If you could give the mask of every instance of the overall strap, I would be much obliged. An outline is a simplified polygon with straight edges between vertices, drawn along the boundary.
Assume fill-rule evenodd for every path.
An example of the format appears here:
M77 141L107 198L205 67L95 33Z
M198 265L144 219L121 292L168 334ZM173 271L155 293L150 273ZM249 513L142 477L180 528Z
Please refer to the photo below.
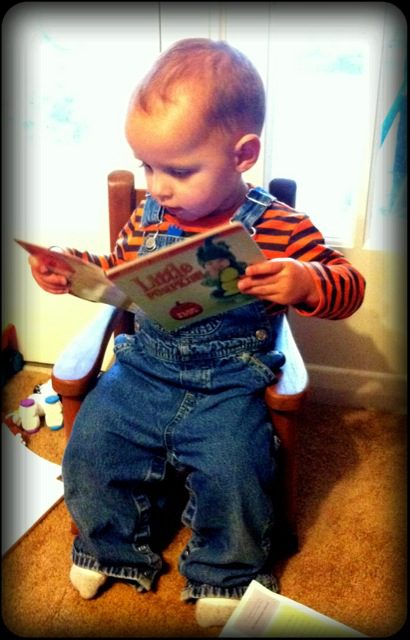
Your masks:
M238 209L232 217L232 221L240 221L250 232L255 223L261 216L264 212L277 198L271 195L260 187L256 187L250 189L246 195L244 203ZM160 223L164 212L163 208L148 192L147 195L141 222L143 227Z
M162 221L163 213L164 213L163 208L151 195L152 194L147 193L143 212L142 216L141 223L143 227L151 225L160 223Z
M256 187L250 189L246 195L244 203L240 206L233 216L231 221L239 221L251 232L255 223L265 211L276 199L276 198L260 187Z

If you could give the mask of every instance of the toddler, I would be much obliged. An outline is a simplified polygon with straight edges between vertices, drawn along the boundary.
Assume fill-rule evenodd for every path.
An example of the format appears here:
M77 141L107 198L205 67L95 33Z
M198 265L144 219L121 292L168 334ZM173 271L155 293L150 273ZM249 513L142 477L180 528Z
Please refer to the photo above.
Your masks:
M201 626L223 625L253 578L272 590L278 589L272 571L274 513L272 495L275 474L277 441L264 403L264 390L275 378L275 335L289 305L303 316L339 319L352 315L362 303L365 286L363 277L342 254L328 246L307 215L296 212L259 187L247 184L242 175L258 161L265 110L265 95L262 80L246 56L225 42L202 39L184 39L165 51L131 96L124 131L132 151L146 172L147 199L134 211L110 255L99 256L73 249L67 251L107 268L232 220L241 220L269 260L247 268L239 283L240 290L256 298L250 305L168 332L141 312L135 314L135 335L119 335L115 341L116 361L87 396L78 415L62 461L66 503L80 533L74 540L70 580L83 598L93 598L108 577L130 581L141 591L153 589L163 567L159 548L154 527L165 507L164 498L169 472L184 476L188 497L181 520L193 533L179 560L179 570L186 580L182 599L196 603L196 619ZM69 280L52 272L40 260L30 256L32 274L42 288L55 294L69 292Z

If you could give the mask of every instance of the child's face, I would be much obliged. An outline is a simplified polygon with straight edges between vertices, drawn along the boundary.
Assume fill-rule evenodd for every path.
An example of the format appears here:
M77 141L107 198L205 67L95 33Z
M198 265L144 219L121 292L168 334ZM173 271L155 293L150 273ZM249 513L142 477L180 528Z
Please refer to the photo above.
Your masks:
M220 272L225 268L229 267L230 263L229 259L225 258L216 258L207 261L204 266L205 271L210 277L217 278Z
M200 110L190 101L180 98L174 103L165 105L158 103L149 115L140 109L132 111L128 116L126 126L127 139L136 157L142 162L145 169L148 190L156 200L178 218L184 221L197 220L210 215L234 209L242 202L246 192L246 186L242 179L242 173L239 169L235 151L235 138L216 129L209 132L204 130L204 125L196 114Z

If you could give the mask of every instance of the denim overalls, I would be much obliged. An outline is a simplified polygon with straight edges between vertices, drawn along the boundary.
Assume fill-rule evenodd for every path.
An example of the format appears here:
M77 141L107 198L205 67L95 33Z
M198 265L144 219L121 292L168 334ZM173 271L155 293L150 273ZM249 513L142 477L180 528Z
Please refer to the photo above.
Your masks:
M264 400L264 388L274 380L280 354L275 351L275 329L282 316L269 319L260 300L243 307L168 333L140 312L135 315L136 335L119 335L115 341L116 362L99 380L82 405L63 459L63 470L66 504L80 531L73 545L73 563L118 578L133 581L140 590L149 590L163 567L159 552L152 543L154 512L161 507L159 484L169 467L185 473L188 498L182 517L182 522L192 530L192 536L179 559L179 571L187 579L182 598L187 600L205 596L241 597L252 578L276 591L275 580L268 565L272 543L273 514L272 495L277 444ZM232 219L242 221L249 231L274 198L262 190L253 188ZM148 197L142 220L144 226L160 223L162 209L152 198ZM149 234L141 251L145 254L153 244L158 248L180 239L167 235ZM168 523L159 511L159 527L166 528Z

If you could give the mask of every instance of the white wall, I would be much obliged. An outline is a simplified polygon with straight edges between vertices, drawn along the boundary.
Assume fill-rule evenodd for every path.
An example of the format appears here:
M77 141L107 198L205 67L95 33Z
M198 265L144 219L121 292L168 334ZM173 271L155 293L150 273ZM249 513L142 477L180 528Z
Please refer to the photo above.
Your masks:
M359 407L365 407L389 411L405 412L407 395L407 348L406 299L407 295L406 270L406 258L404 254L379 251L346 251L345 255L366 275L367 283L365 301L357 313L350 318L342 321L331 321L298 317L292 312L291 323L297 340L309 371L311 386L311 398L322 402Z

